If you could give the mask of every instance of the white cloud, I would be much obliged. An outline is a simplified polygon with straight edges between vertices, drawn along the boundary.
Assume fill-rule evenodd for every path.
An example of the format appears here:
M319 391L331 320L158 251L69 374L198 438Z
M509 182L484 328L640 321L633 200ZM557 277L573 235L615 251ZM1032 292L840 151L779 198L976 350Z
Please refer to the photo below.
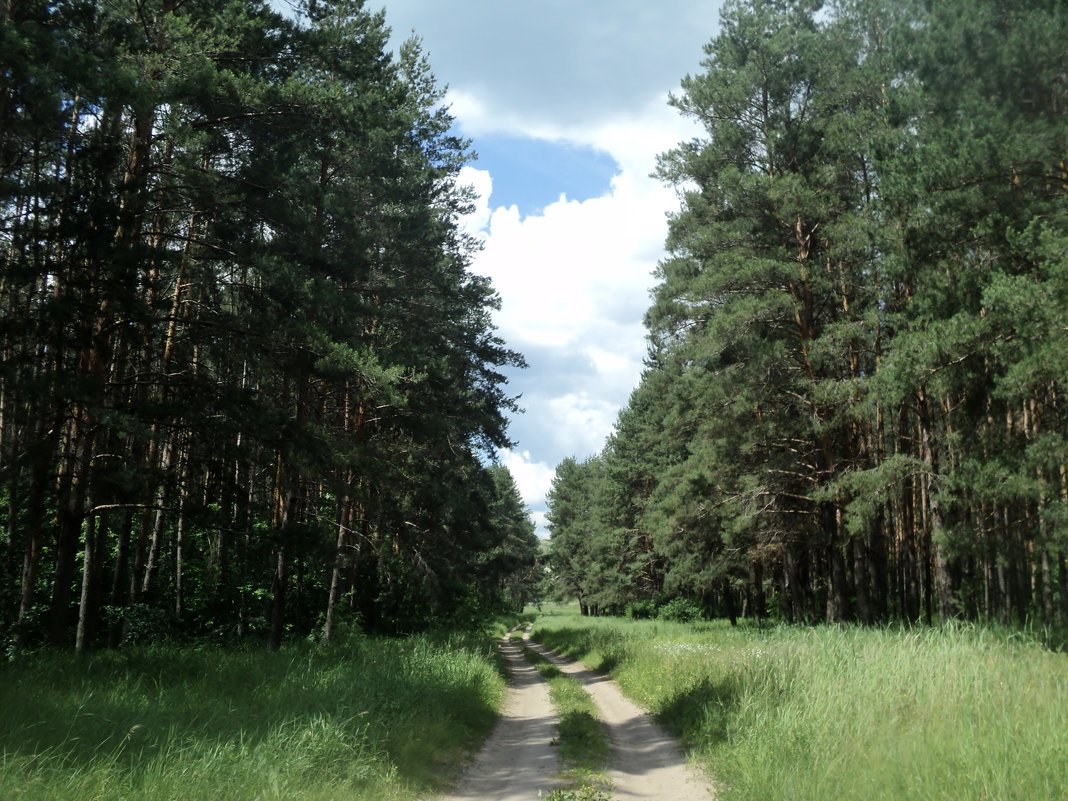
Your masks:
M720 2L713 0L547 0L536 2L487 2L483 0L378 0L387 12L387 20L400 40L414 30L421 38L439 80L476 96L493 117L509 114L542 123L562 120L599 121L623 108L631 108L678 84L682 77L699 69L703 46L716 31ZM457 115L470 120L470 114L456 107Z
M583 457L597 453L602 449L605 439L612 431L619 408L626 399L625 394L622 400L588 389L564 394L547 400L545 411L553 422L553 438L556 452L566 454L575 454Z
M542 462L535 461L529 450L517 451L506 449L499 454L501 463L508 469L516 483L524 502L529 505L542 503L550 487L554 472L554 468Z
M617 395L621 392L628 391L635 386L635 360L631 355L605 349L597 345L592 345L584 349L594 364L598 375L604 380L602 384L608 392ZM629 338L633 341L638 331L628 331ZM638 361L639 375L642 362ZM637 324L631 328L639 329Z
M537 536L546 540L549 536L547 516L547 512L543 511L536 511L531 513L531 519L535 526Z
M464 166L461 170L457 180L460 185L471 187L477 195L474 210L462 220L462 224L467 232L477 236L482 234L488 226L491 217L490 200L492 189L492 178L489 172L469 166Z
M494 207L492 195L482 201L469 223L480 228L485 244L472 269L491 278L503 301L497 320L501 334L511 347L527 353L559 353L581 358L590 368L582 374L571 376L569 385L549 392L535 381L522 400L527 412L523 427L536 432L540 441L520 443L554 465L569 454L582 458L600 451L618 413L641 376L646 349L643 317L654 281L652 271L663 254L667 213L678 207L675 191L651 177L656 156L694 133L665 103L647 106L636 116L607 121L593 128L522 128L522 121L486 115L478 102L466 97L452 108L466 134L474 136L494 132L537 137L589 146L605 151L621 166L606 194L580 202L562 197L537 214L523 216L517 207ZM483 171L471 170L466 174L474 186L492 188L492 178ZM537 374L540 364L531 356L531 374Z
M638 120L576 134L566 140L606 150L622 167L606 195L579 202L562 197L539 214L523 217L517 207L491 207L481 206L476 222L484 232L485 248L472 265L475 271L491 277L505 305L499 319L503 336L515 346L532 345L560 346L583 342L602 355L615 352L639 364L644 351L641 316L647 304L653 269L663 252L667 213L678 204L674 191L650 177L657 153L677 143L678 138L664 132L660 119L643 123ZM624 323L633 323L628 331L619 330Z
M695 136L698 130L667 104L667 93L686 73L698 70L702 44L713 36L719 3L706 0L667 0L659 6L636 0L576 4L553 0L545 8L511 4L479 5L480 35L466 41L452 5L446 14L426 0L385 0L393 22L419 7L429 54L440 77L452 86L446 99L461 132L472 139L498 134L594 148L611 156L620 169L605 194L581 202L564 197L525 217L518 208L493 204L491 174L467 167L462 178L485 194L466 226L482 235L485 247L472 264L473 271L491 278L503 301L496 323L509 346L529 355L530 370L514 380L527 413L513 427L524 450L503 452L502 460L515 475L525 501L541 516L553 469L565 456L586 457L599 451L641 374L646 348L643 315L649 304L655 266L664 253L667 214L678 207L675 191L651 177L658 155Z

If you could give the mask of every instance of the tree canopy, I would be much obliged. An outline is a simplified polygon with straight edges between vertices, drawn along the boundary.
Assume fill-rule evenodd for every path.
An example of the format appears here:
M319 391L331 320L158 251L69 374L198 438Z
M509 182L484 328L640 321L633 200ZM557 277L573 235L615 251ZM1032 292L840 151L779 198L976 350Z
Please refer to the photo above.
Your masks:
M557 470L550 510L554 569L565 586L616 611L682 597L712 614L769 613L797 622L976 619L1068 623L1068 472L1066 468L1065 267L1068 263L1068 50L1068 15L1059 3L939 2L732 0L723 9L720 32L706 47L702 73L686 77L672 105L701 126L702 135L661 156L659 173L680 195L647 321L648 367L602 454L580 465L566 460Z
M0 516L4 521L0 624L20 644L118 642L164 632L230 637L260 633L276 648L286 633L330 635L344 621L400 632L451 619L505 598L503 588L534 564L535 538L509 476L488 463L507 441L506 418L515 408L501 369L523 363L497 336L490 317L499 300L488 281L467 270L476 246L459 224L472 199L456 178L470 156L469 143L456 136L439 88L415 38L392 55L384 17L355 0L308 2L287 18L259 0L21 3L0 9Z

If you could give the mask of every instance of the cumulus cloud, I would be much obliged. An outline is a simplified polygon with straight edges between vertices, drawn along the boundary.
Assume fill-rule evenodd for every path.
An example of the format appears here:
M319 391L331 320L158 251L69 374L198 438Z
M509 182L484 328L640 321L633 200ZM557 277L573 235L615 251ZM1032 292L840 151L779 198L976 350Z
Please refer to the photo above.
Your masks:
M553 423L552 442L557 452L585 457L600 451L608 434L612 428L621 404L617 398L585 389L546 399L546 408Z
M699 69L703 46L713 36L721 3L716 0L553 0L534 2L487 2L483 0L378 0L396 36L402 38L414 31L422 39L438 78L480 100L490 116L520 115L529 123L553 123L565 118L587 124L642 103L678 84L682 77Z
M473 189L476 196L473 211L462 219L462 224L467 233L480 237L488 227L491 217L490 198L493 186L491 174L487 171L464 165L460 172L458 182Z
M413 30L421 37L438 79L451 87L446 98L461 133L473 140L498 134L590 148L609 154L619 168L603 195L579 200L562 195L536 212L494 201L492 171L466 167L460 179L476 188L481 197L465 226L485 242L471 269L492 279L503 303L495 322L509 346L526 354L531 369L510 378L526 413L513 422L511 432L522 450L505 450L499 458L512 472L544 536L544 499L555 465L568 455L583 458L599 451L641 373L646 349L642 319L653 283L652 272L663 253L667 213L678 207L675 192L652 178L656 156L697 134L667 103L667 95L685 75L699 70L703 46L715 33L720 2L713 0L589 0L546 0L540 3L487 3L482 0L382 0L388 22L401 38Z
M528 505L528 510L538 536L544 538L548 536L545 498L550 488L555 468L534 458L528 450L520 451L505 449L499 455L500 461L512 474L524 503Z
M517 207L493 206L492 179L485 171L468 168L462 179L486 191L468 224L479 229L485 244L472 269L491 278L503 301L497 320L503 338L526 355L531 367L528 374L514 378L528 414L513 427L524 447L535 449L543 460L554 465L567 455L585 457L600 450L622 406L641 375L646 339L642 319L653 283L652 271L663 254L667 213L677 207L676 193L650 176L657 155L693 133L665 103L658 104L643 107L637 115L591 127L508 129L506 133L546 137L596 148L610 154L621 167L605 195L579 202L563 196L536 214L523 215ZM462 103L461 108L477 110L473 120L457 115L462 128L472 136L520 123L480 117L477 103Z
M549 489L554 473L554 468L541 462L535 461L529 450L519 451L505 449L499 454L501 462L512 474L524 502L528 504L534 504L542 502Z

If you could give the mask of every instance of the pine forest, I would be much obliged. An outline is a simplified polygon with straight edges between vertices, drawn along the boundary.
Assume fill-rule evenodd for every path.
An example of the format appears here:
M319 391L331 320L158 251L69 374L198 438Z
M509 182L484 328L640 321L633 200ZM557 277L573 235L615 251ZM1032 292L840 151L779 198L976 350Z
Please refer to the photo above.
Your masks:
M471 198L454 180L471 151L457 136L417 39L391 54L385 20L356 2L309 3L297 19L258 1L159 0L155 2L15 2L0 13L0 259L0 464L4 525L0 620L17 648L44 642L81 649L157 637L261 637L276 649L286 634L329 636L338 624L396 633L465 618L484 606L517 601L534 561L536 538L510 475L485 458L507 442L506 415L515 408L500 370L523 363L496 335L490 319L498 299L489 283L466 270L475 244L457 225Z
M549 499L554 572L588 613L775 618L797 623L977 620L1006 624L1068 625L1068 62L1068 14L1056 0L945 2L757 0L727 3L698 74L687 76L671 103L702 132L659 158L659 176L677 188L680 200L645 321L650 341L645 373L600 455L560 463Z
M1068 15L1059 1L727 0L699 72L685 77L670 104L701 133L658 157L658 177L679 195L648 311L645 371L599 455L562 461L549 494L550 551L544 555L513 476L495 460L519 405L504 376L525 362L496 332L494 286L468 268L481 243L461 225L476 198L456 178L474 151L457 130L418 37L393 50L385 15L356 0L307 1L290 14L260 0L98 2L8 2L0 15L0 555L0 627L13 650L48 644L81 650L157 638L260 639L276 650L286 638L330 638L338 627L397 634L456 624L542 596L578 597L584 613L768 619L797 623L978 620L1014 625L1068 626Z

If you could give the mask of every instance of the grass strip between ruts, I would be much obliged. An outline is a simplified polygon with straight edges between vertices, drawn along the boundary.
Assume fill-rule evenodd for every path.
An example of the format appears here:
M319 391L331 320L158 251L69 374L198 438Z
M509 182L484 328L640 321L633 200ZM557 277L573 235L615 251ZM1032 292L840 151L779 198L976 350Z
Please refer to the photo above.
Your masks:
M556 666L532 649L524 645L524 655L548 683L551 700L560 719L558 741L565 770L564 775L567 785L550 793L546 801L608 801L610 784L605 772L611 758L611 748L604 725L597 717L595 704L590 696L576 679L566 675Z

